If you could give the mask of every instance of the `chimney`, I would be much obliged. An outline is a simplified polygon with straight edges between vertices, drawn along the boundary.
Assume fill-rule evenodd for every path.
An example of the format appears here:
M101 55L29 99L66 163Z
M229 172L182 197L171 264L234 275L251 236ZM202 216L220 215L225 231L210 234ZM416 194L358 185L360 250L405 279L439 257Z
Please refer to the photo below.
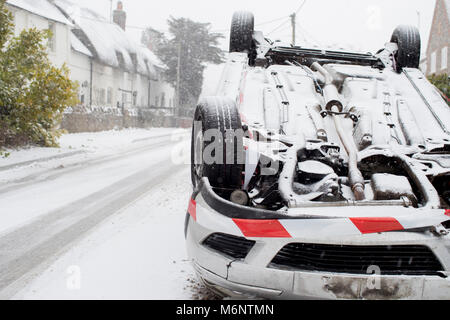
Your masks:
M123 5L122 1L119 1L117 4L117 8L113 13L113 22L120 26L125 32L126 27L126 23L127 17L126 13L123 9Z

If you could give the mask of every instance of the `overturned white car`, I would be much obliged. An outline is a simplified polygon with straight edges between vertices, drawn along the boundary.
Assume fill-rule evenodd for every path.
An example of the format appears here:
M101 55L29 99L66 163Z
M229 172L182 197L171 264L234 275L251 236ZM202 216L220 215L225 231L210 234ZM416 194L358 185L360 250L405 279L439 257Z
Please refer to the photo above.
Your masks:
M450 299L450 110L438 91L418 69L420 54L420 35L414 27L402 26L395 30L389 43L376 55L278 46L254 30L254 19L252 13L237 12L232 19L230 54L216 96L201 99L196 110L192 141L192 177L194 189L186 220L187 251L200 278L213 291L223 296L280 299Z

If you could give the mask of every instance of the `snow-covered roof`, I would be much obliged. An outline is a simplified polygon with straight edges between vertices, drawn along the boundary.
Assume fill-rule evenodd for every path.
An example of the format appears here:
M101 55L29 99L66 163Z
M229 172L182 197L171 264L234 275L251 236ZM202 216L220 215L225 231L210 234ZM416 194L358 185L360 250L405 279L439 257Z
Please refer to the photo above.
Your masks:
M65 12L81 29L86 35L94 47L99 58L102 62L115 67L119 67L121 63L118 58L116 52L122 53L124 67L131 70L133 67L133 63L131 55L136 53L135 49L119 26L110 22L90 9L82 8L71 2L63 0L56 0L55 4Z
M74 21L77 26L88 39L92 46L88 47L92 53L102 62L113 67L121 67L131 72L136 71L141 74L150 75L154 74L155 70L153 64L154 59L150 59L148 52L144 51L140 45L136 43L128 37L125 31L120 28L117 24L113 23L90 9L83 8L67 0L57 0L53 2L68 16Z
M68 25L72 25L68 19L51 3L47 0L7 0L7 3L12 6L22 9L50 20L64 24Z
M78 38L75 34L71 33L71 45L72 49L78 52L88 56L91 57L93 56L91 52Z
M166 69L167 67L156 55L153 51L149 50L148 48L143 46L141 49L142 51L143 49L143 53L148 60L156 67L162 69Z

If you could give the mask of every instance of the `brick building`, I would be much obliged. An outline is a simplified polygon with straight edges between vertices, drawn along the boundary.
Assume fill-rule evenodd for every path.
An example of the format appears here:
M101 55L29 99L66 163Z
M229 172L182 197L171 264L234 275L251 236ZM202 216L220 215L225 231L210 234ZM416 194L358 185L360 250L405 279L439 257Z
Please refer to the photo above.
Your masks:
M426 75L439 74L450 74L449 62L450 56L449 48L450 36L450 0L436 0L436 4L430 35L427 51L427 59L423 61L421 66L422 70Z

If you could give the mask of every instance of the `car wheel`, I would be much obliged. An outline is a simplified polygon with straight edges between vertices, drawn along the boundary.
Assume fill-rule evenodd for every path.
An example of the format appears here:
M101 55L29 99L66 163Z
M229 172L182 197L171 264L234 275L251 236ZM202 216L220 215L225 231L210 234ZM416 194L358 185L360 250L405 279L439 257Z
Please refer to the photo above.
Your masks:
M207 177L212 187L234 190L242 188L242 177L244 169L244 162L243 133L241 120L235 102L228 98L222 97L207 97L200 100L195 112L193 129L192 133L191 156L191 174L194 187L197 186L201 178Z
M421 44L421 40L419 31L416 27L412 26L403 25L396 28L393 33L391 40L391 42L398 44L398 51L395 58L396 62L396 68L399 73L403 68L419 68L420 62Z
M244 11L239 12L235 12L233 16L232 21L230 39L230 52L245 52L250 54L253 48L254 19L253 13Z

